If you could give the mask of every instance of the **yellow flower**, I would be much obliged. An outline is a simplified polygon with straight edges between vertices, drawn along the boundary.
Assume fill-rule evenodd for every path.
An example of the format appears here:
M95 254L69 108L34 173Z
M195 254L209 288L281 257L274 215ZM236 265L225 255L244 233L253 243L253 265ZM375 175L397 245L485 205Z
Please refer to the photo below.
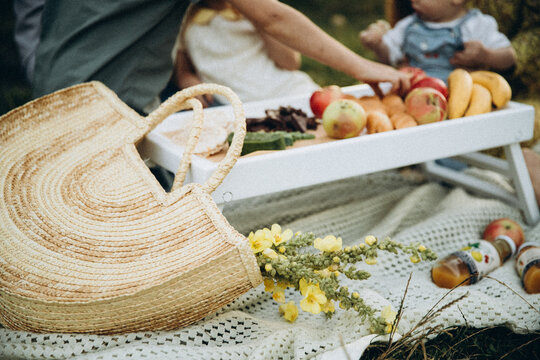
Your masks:
M377 263L377 259L375 258L369 258L365 259L366 264L371 265L373 265Z
M423 245L420 245L418 248L418 249L420 252L424 252L426 249L427 248Z
M276 302L281 303L285 303L285 295L283 291L275 291L277 290L276 288L272 296L272 297Z
M311 287L313 287L317 289L317 291L324 293L323 294L325 293L320 290L319 284L314 284L310 281L311 282L307 282L304 278L300 279L299 284L300 291L303 296L306 296L307 290Z
M307 288L308 282L303 278L301 278L299 282L299 288L302 295L305 296L305 292Z
M265 287L265 289L264 290L268 292L273 292L274 288L274 280L269 278L264 278L263 282Z
M283 315L286 320L290 322L294 322L298 316L298 309L293 301L290 301L286 304L280 305L279 308L279 312Z
M272 240L271 236L268 236L269 230L267 228L262 230L257 230L255 233L251 232L248 237L251 248L254 253L259 253L272 246ZM268 232L266 231L264 230L268 230Z
M331 252L341 250L342 246L342 241L341 237L336 238L336 237L332 235L329 235L322 239L317 237L314 241L314 247L319 250L325 252Z
M410 257L410 261L413 263L417 263L420 262L421 259L418 256L414 255Z
M366 244L371 246L375 244L377 241L376 237L372 235L369 235L365 237L365 242Z
M283 290L284 290L288 287L291 286L288 282L282 281L278 281L276 285L279 288Z
M273 268L271 264L269 263L265 264L265 267L264 267L267 272L270 272Z
M272 249L271 248L267 248L263 250L262 254L266 257L272 259L276 259L278 258L278 254Z
M286 242L290 240L293 236L293 231L289 229L285 230L282 234L280 225L276 224L273 224L271 228L271 233L273 242L276 246L282 243L282 242Z
M387 324L393 324L396 318L397 314L397 312L393 311L390 305L388 305L384 307L381 312L381 316Z
M335 312L335 306L332 300L328 300L326 303L321 306L321 310L326 313L331 312Z
M305 292L305 297L300 303L302 310L315 314L319 314L321 311L321 305L323 305L328 301L323 291L321 291L318 285L309 284L311 285L307 285Z

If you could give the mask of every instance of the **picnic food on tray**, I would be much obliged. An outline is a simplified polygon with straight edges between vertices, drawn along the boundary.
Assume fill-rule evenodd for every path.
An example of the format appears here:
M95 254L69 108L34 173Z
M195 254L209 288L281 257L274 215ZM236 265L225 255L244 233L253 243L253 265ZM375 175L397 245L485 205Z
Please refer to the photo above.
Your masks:
M297 132L276 131L272 132L247 132L243 144L241 155L245 155L260 150L284 150L288 146L292 146L296 140L314 139L315 135L307 133ZM231 132L227 138L227 143L231 143L235 132Z
M281 106L276 109L266 109L263 117L253 117L245 119L247 132L245 137L241 155L245 155L260 150L284 150L287 146L291 146L298 140L314 139L315 135L306 131L316 129L318 124L315 118L309 116L300 109L289 106ZM226 150L227 146L231 144L234 133L232 129L233 122L226 112L213 109L205 111L205 120L200 140L195 150L195 154L207 157ZM188 118L187 121L180 122L180 128L162 133L177 145L186 146L193 123L193 118Z
M205 118L202 131L198 142L195 148L194 154L205 156L209 156L226 149L228 134L234 129L234 119L223 111L205 111ZM186 121L180 122L179 128L173 131L164 132L164 135L168 137L175 143L185 147L190 136L190 132L194 122L193 116Z
M323 128L330 137L339 139L343 139L358 136L362 131L366 125L366 113L363 107L355 101L341 98L330 103L323 112L322 119Z
M468 116L483 114L503 107L510 101L512 92L509 84L500 74L490 71L476 71L470 72L461 68L456 69L449 75L448 86L440 79L428 76L423 70L409 66L399 69L410 76L411 87L403 98L396 94L387 94L382 98L375 96L366 96L358 98L351 95L340 92L336 86L328 86L315 91L310 98L310 107L316 117L322 117L324 125L324 110L334 102L346 99L358 102L364 109L367 116L366 128L368 134L382 132ZM325 130L330 137L337 138L345 138L351 136L344 136L335 130L336 126L326 126ZM331 124L339 123L340 114L333 114Z
M310 98L310 107L315 117L322 118L322 115L327 106L333 101L338 99L343 98L344 95L340 87L336 85L330 85L322 88L313 92Z
M441 92L431 87L418 87L409 92L405 98L406 112L412 116L416 120L419 125L427 124L439 121L445 120L447 116L447 100Z
M490 71L477 71L469 72L463 69L456 69L450 73L448 78L449 90L449 118L452 119L485 113L492 111L492 105L497 109L504 107L511 99L512 93L511 87L504 77L497 73Z
M264 131L269 132L273 131L300 132L304 133L308 130L312 130L316 129L318 124L315 117L309 117L303 110L289 106L281 106L277 109L265 109L265 116L257 118L253 117L246 119L246 128L248 132Z
M448 76L448 87L443 80L428 76L423 70L412 67L404 67L399 69L410 76L411 88L405 96L389 93L380 98L374 95L357 97L343 92L339 86L333 85L323 87L313 92L309 99L309 106L314 116L310 116L300 108L285 106L264 110L265 115L261 117L248 117L246 121L247 135L242 153L244 155L261 150L282 150L296 141L316 138L323 141L327 141L408 128L466 116L479 115L503 107L510 101L512 92L508 83L501 75L490 71L469 71L457 68ZM224 113L216 111L207 111L205 125L200 142L194 153L208 157L223 152L227 147L227 137L231 137L231 122ZM183 121L178 129L163 134L177 144L185 146L191 126L191 121ZM310 136L287 136L284 132L310 133ZM319 124L323 124L324 134L316 131ZM262 133L257 135L250 135L250 133Z

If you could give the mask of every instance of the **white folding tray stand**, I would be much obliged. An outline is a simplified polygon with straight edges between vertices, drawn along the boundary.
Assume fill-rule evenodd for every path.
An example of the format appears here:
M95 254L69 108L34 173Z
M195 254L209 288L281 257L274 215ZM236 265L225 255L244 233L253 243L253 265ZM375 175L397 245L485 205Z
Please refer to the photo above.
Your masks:
M511 101L505 108L489 113L376 134L364 135L358 137L262 154L257 156L240 158L223 182L212 195L217 204L261 195L410 165L423 163L423 168L428 175L465 188L482 195L499 198L520 209L527 223L534 224L539 220L539 213L529 175L518 143L532 138L534 126L534 107ZM171 142L162 132L174 130L182 119L191 115L187 111L168 118L147 136L140 149L141 155L175 173L181 159L182 147ZM511 179L515 188L514 193L470 175L436 164L435 159L456 157L469 164L501 173ZM264 116L264 110L290 105L303 110L310 116L309 95L301 95L296 97L274 99L243 104L247 118ZM217 163L195 155L186 181L203 183L217 167ZM356 85L343 88L344 92L357 96L373 94L368 85ZM503 146L505 151L506 160L483 154L478 151ZM230 111L229 105L204 111Z

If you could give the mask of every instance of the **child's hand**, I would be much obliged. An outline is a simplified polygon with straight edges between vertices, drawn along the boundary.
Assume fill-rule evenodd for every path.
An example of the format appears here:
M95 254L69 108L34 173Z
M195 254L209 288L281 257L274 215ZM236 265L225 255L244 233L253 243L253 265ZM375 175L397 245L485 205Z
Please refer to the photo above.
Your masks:
M366 30L360 32L358 36L363 45L364 46L370 49L374 49L380 44L385 33L391 28L389 23L384 20L378 20L377 22L370 24Z
M477 41L470 41L464 43L464 48L462 51L456 52L450 60L451 64L456 67L460 67L472 69L482 67L484 66L484 61L487 57L487 50L481 42Z

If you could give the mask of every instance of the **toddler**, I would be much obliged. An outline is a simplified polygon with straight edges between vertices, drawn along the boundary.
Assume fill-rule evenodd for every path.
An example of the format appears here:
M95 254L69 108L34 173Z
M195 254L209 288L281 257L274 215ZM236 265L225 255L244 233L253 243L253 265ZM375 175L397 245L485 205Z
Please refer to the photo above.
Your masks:
M377 21L359 34L360 40L364 46L374 51L381 62L398 66L408 65L423 69L428 75L439 78L446 81L449 74L454 68L459 67L471 70L482 69L497 71L502 71L513 67L516 62L516 56L509 40L505 35L498 31L498 26L494 18L475 9L468 10L466 6L466 0L410 0L414 13L397 22L393 29L388 29L388 24L382 21Z

